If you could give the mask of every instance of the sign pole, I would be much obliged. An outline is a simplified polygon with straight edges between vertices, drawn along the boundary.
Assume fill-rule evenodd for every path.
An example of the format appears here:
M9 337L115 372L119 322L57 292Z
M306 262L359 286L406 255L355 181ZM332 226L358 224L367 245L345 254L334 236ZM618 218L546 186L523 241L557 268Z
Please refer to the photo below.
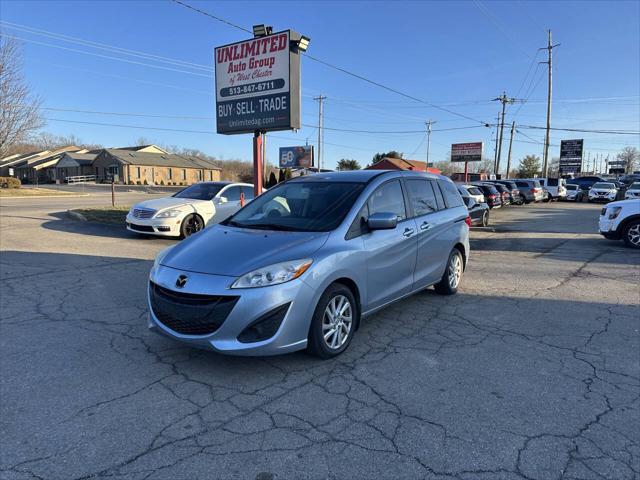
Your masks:
M253 144L253 158L254 196L257 197L262 193L263 187L263 162L262 153L263 155L262 146L263 140L261 131L257 130L254 131Z

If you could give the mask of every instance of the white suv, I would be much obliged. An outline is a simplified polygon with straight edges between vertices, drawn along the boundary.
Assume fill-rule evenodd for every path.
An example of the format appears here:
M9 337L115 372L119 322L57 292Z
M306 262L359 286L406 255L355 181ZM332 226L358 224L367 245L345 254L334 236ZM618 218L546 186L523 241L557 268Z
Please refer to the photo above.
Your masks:
M631 199L612 202L602 208L599 219L599 231L605 238L618 240L623 239L626 245L633 248L640 249L640 199Z

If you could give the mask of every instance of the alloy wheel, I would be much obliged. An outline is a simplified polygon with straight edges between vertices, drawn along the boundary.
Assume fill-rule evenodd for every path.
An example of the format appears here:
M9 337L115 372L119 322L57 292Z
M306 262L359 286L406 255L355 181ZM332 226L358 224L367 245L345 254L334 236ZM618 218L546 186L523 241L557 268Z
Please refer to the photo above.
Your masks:
M462 262L460 254L453 254L450 259L448 270L448 276L449 284L452 289L456 289L458 287L462 274Z
M186 220L185 231L186 236L189 236L203 229L203 223L199 216L192 215Z
M348 298L343 295L336 295L330 300L325 309L322 324L322 333L325 344L332 350L340 349L348 339L352 326L353 320L353 308Z
M636 247L640 247L640 223L637 223L630 228L628 229L627 234L628 239L631 244Z

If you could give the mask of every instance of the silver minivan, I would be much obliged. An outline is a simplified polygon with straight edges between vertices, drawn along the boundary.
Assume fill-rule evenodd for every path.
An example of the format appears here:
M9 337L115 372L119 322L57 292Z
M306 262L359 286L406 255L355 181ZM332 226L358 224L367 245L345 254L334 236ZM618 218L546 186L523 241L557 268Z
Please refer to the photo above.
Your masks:
M469 219L467 210L454 183L446 177L422 172L364 170L360 171L323 173L292 179L265 192L221 224L208 228L161 252L156 259L150 273L148 295L150 329L194 346L237 355L274 355L306 348L323 359L338 355L346 349L363 319L391 303L431 286L440 294L456 294L469 257Z

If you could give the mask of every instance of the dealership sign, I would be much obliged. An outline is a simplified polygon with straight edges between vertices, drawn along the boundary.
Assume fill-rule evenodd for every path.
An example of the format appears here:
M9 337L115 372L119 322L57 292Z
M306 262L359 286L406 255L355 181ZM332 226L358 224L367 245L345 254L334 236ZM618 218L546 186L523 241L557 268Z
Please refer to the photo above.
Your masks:
M581 172L583 156L583 151L584 139L574 139L572 140L562 140L560 144L560 148L559 171L560 175L570 173L577 173Z
M467 162L480 161L482 160L483 146L483 142L474 142L470 143L452 144L451 153L451 162Z
M305 145L307 146L281 147L279 150L279 168L308 168L313 166L314 162L314 151L313 146Z
M299 34L288 30L269 35L215 48L216 119L217 125L217 133L232 134L266 131L300 129L300 55L290 49L291 41L299 41Z

